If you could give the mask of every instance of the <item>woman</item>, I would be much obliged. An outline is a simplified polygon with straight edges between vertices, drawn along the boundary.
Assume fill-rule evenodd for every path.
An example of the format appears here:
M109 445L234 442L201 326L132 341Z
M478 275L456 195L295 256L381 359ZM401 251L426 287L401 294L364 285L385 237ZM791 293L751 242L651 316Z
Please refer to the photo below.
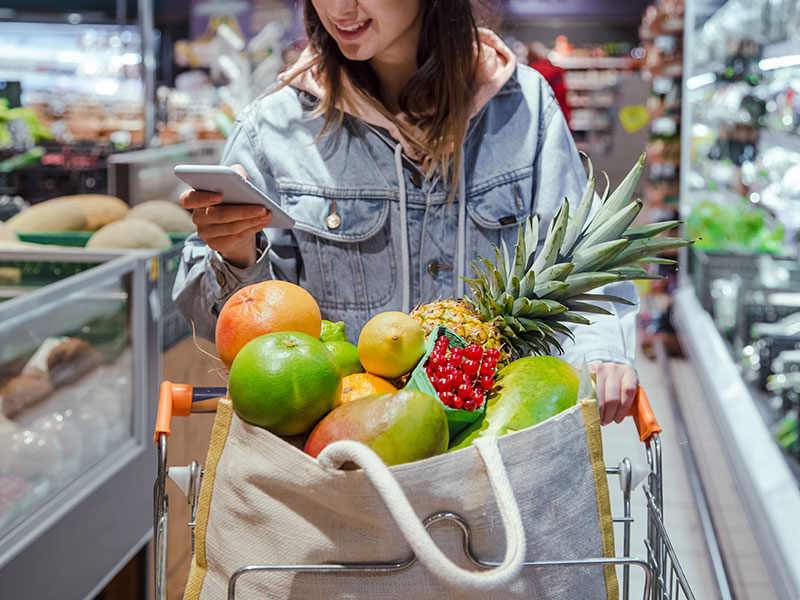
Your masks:
M519 223L536 213L548 224L564 197L579 199L587 177L553 93L538 72L516 64L512 52L490 31L477 28L469 0L305 0L305 15L309 46L295 66L283 75L282 86L252 103L238 118L223 155L223 164L233 165L289 212L297 222L293 230L266 229L271 219L263 207L219 206L220 196L192 190L181 197L181 204L192 212L198 233L187 240L174 293L176 302L201 335L213 336L215 318L227 298L240 287L273 277L295 282L314 294L326 319L345 321L351 336L376 312L406 310L423 301L464 295L465 264L478 254L488 257L502 238L513 247ZM632 366L635 349L635 308L617 307L617 315L598 317L593 325L577 329L575 344L565 341L565 360L579 365L585 356L598 377L602 422L622 421L633 400L638 378ZM637 300L632 284L615 284L614 294Z

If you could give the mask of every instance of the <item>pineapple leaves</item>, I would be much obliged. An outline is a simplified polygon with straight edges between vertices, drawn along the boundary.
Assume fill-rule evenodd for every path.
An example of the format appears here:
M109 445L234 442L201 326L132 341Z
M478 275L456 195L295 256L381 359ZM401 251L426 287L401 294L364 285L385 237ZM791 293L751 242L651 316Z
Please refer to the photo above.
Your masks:
M544 298L548 296L557 297L556 294L559 294L565 291L569 288L569 283L558 281L551 281L537 284L534 290L534 294L539 298Z
M575 265L574 273L592 271L597 271L618 257L630 243L624 239L617 240L601 243L578 251L572 256L572 260Z
M568 262L566 263L559 263L543 271L537 279L538 283L546 283L552 281L564 281L571 273L575 267L574 263Z
M636 218L644 205L641 200L636 200L618 211L604 218L604 221L595 225L599 218L599 211L585 237L574 247L576 253L582 250L589 251L596 245L606 242L617 240Z
M569 311L580 312L604 315L613 315L614 313L600 306L585 302L575 301L567 301L565 304Z
M624 266L612 269L610 273L618 275L620 279L618 280L661 280L666 279L666 277L649 273L644 268L637 266L632 266Z
M551 298L557 300L560 298L568 298L614 282L623 280L622 276L615 272L610 273L598 272L589 272L570 275L565 282L568 285L566 289L555 294L550 295Z
M630 242L627 248L620 253L608 266L614 268L628 265L642 259L667 251L690 245L692 241L685 238L663 237L639 239Z
M585 186L583 196L577 209L574 215L570 218L569 223L562 247L570 253L585 225L593 204L596 182L591 173L590 174L589 180ZM590 171L593 170L589 160L590 167Z
M568 322L577 324L586 325L591 324L591 321L587 318L583 316L576 313L570 312L566 312L555 317L556 321ZM555 323L551 324L555 326Z
M632 306L636 303L621 297L611 295L599 294L578 294L570 297L570 301L582 301L599 302L603 301L616 303L631 306Z
M642 173L644 169L645 154L643 154L628 174L620 184L603 203L590 224L587 230L587 238L599 228L603 226L619 212L628 205Z
M514 303L513 310L513 314L519 317L535 318L540 317L545 317L557 314L565 311L566 309L561 303L551 300L533 300L526 298L518 298Z
M545 269L554 265L563 242L569 213L569 203L566 198L550 224L546 238L542 249L535 259L533 266L533 270L537 272L541 272Z
M665 231L671 230L680 225L683 221L677 220L667 221L654 223L634 228L627 229L622 235L631 241L643 238L651 238Z

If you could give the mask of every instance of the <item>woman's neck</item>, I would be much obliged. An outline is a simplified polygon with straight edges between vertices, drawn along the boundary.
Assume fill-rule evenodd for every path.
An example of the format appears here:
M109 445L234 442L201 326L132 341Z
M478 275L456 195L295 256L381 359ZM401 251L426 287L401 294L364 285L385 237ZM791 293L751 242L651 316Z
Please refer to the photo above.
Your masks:
M401 93L407 84L418 70L417 54L421 31L421 12L409 29L404 32L393 44L371 59L370 63L380 81L382 99L386 107L391 113L396 115L401 112L399 101Z

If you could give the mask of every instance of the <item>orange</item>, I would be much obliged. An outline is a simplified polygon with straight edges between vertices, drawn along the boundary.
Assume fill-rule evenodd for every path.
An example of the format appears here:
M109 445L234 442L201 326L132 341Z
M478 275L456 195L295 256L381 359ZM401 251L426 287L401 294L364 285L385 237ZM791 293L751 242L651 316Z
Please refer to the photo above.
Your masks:
M228 392L236 412L244 421L264 428L278 435L298 435L308 431L329 412L340 403L342 384L341 372L335 357L318 339L300 332L279 332L258 337L247 343L237 355L230 369Z
M259 336L280 331L295 331L319 338L321 330L321 315L319 307L309 292L294 284L282 281L265 281L242 288L232 295L224 305L218 317L216 327L216 344L219 355L224 364L230 368L236 355L246 343Z
M425 336L423 328L410 316L401 312L389 311L377 314L365 324L360 333L358 344L358 353L360 361L366 371L389 379L396 379L413 370L425 352Z
M398 390L391 383L375 375L367 373L356 373L344 377L341 401L342 404L360 398L376 394L392 393Z

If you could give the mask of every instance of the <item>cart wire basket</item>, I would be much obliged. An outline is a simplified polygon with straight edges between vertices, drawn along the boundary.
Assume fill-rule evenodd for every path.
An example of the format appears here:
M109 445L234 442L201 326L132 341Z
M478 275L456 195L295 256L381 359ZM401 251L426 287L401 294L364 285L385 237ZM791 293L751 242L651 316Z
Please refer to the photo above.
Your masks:
M634 464L629 458L623 458L617 466L606 466L607 477L618 476L623 496L623 515L612 518L623 528L623 556L572 560L524 561L524 568L551 567L566 568L591 565L622 567L622 599L627 600L631 597L631 567L640 569L644 577L644 591L633 596L647 600L694 600L694 596L668 536L664 523L663 506L661 428L655 418L644 390L640 387L629 415L634 419L640 439L645 445L648 466ZM191 507L192 552L194 552L194 528L203 470L197 461L182 467L167 467L167 444L172 416L188 417L193 413L215 413L219 399L226 395L226 387L198 387L164 381L161 385L154 441L158 446L158 469L154 488L155 600L166 600L168 498L165 481L172 479L185 494ZM235 600L237 581L251 573L284 571L328 573L337 572L389 573L402 571L417 562L414 555L394 561L333 564L261 565L243 565L230 575L228 583L228 600ZM631 556L632 492L641 485L647 510L647 534L642 558ZM470 525L464 518L453 512L438 512L427 517L423 523L426 529L438 521L449 520L462 530L464 538L464 551L471 564L480 569L495 568L499 563L486 561L475 555L470 544Z

